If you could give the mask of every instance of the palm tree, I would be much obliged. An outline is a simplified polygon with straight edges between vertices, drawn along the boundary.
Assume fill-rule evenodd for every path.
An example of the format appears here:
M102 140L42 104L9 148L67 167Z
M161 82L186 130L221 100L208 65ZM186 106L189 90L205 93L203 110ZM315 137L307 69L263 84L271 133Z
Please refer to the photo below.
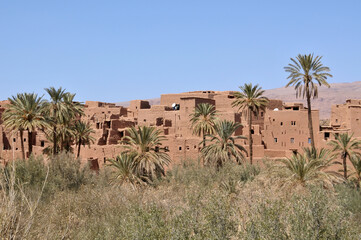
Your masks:
M239 163L244 159L242 152L246 152L245 148L234 141L237 139L247 139L243 136L232 136L235 132L242 125L226 120L216 122L215 127L215 135L206 135L211 138L205 140L208 141L212 144L205 147L203 147L201 151L206 163L215 163L218 170L223 164L227 161L233 160Z
M64 96L63 99L65 107L66 108L62 119L58 127L59 128L60 142L60 146L61 150L67 149L65 150L69 152L71 147L70 147L72 139L74 132L73 133L75 123L80 120L81 116L83 116L84 115L83 106L81 103L74 101L75 94L72 94L67 92Z
M165 175L164 167L168 165L171 160L169 155L164 151L168 151L164 148L161 148L162 142L167 138L161 135L161 131L153 127L144 126L138 128L132 127L127 130L129 136L125 136L123 142L126 144L127 152L136 154L134 158L135 163L135 167L139 175L140 176L147 177L151 182L155 177L159 177L161 175Z
M252 166L253 160L253 149L252 126L252 115L254 114L258 116L259 111L265 109L269 101L266 97L263 96L264 92L261 87L257 85L253 86L251 82L250 84L244 84L244 86L240 86L241 92L235 92L234 95L236 99L232 104L233 107L238 107L238 109L244 111L245 109L248 116L249 138L249 149L250 163Z
M334 164L334 160L335 156L331 154L330 151L323 148L319 150L312 148L305 148L303 154L297 153L293 154L291 158L283 159L278 159L277 162L281 164L275 166L273 169L276 173L281 174L284 178L284 182L288 184L305 186L309 184L322 183L326 185L332 186L333 181L339 181L339 175L335 172L326 170Z
M110 159L106 160L111 164L107 165L110 166L116 169L115 173L114 171L115 177L111 180L116 184L122 185L128 183L135 189L137 185L144 185L145 182L143 178L137 174L135 160L136 154L132 153L127 153L123 152L114 159Z
M311 146L315 149L315 144L313 130L311 108L311 97L316 98L318 97L318 84L319 86L323 85L329 88L330 86L327 81L327 77L332 77L330 73L330 69L322 64L321 60L322 56L317 56L314 58L313 54L305 55L299 54L295 59L291 58L292 63L288 64L288 66L284 67L285 71L289 73L288 79L290 79L286 87L290 86L294 86L296 93L296 97L302 96L307 99L308 115L308 122L309 130L311 141Z
M46 92L49 94L50 100L51 101L46 104L47 112L52 127L53 141L53 154L57 154L58 151L57 146L57 141L58 137L57 133L58 129L58 124L65 121L65 119L67 115L67 110L66 105L64 102L64 98L68 93L65 92L65 89L60 88L56 90L53 86L49 88L45 88Z
M95 132L91 127L89 123L86 123L81 121L77 121L74 126L73 128L73 132L76 143L78 147L77 157L79 158L80 154L81 145L85 146L85 144L87 144L94 143L95 139L95 138L91 136L92 133L96 133Z
M191 119L191 126L193 130L193 134L204 137L203 138L203 147L207 146L206 145L205 136L208 134L213 134L215 131L214 126L217 119L216 115L217 113L215 109L214 105L207 103L202 103L197 105L193 113L190 115Z
M357 186L360 187L361 183L361 156L358 154L356 154L350 158L350 160L352 164L353 165L355 178L357 182Z
M361 147L361 141L354 138L353 139L353 134L349 135L348 133L343 133L341 134L334 134L335 139L330 141L328 144L333 147L333 151L335 152L339 152L343 161L343 164L344 178L347 179L347 158L350 158L355 155L354 151L360 149Z
M25 93L21 94L17 94L17 96L12 96L12 98L9 98L10 104L3 116L4 124L7 128L15 130L16 129L20 131L22 155L25 160L25 153L23 141L23 131L26 130L28 131L28 147L29 157L32 153L32 148L33 144L32 139L32 133L38 129L47 126L44 115L44 102L41 97L38 97L37 94L31 93Z

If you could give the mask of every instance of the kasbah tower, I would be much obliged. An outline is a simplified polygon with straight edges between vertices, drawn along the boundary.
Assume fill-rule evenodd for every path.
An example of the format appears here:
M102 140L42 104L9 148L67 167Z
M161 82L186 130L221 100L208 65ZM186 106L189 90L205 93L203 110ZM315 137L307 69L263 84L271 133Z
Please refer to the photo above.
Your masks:
M115 157L124 150L124 146L120 143L123 137L127 135L127 128L134 126L152 126L160 130L167 139L163 144L172 160L172 165L179 164L184 160L199 159L201 146L201 137L193 135L190 122L190 115L198 104L207 103L214 105L218 113L218 118L233 121L243 125L234 135L242 135L248 138L248 128L246 114L239 112L237 108L232 108L232 103L235 99L232 91L195 91L177 94L161 94L160 105L150 105L149 101L139 100L131 101L129 107L118 106L113 103L90 101L85 101L83 121L90 123L95 132L92 136L97 140L88 147L83 148L80 157L83 162L91 161L102 168L106 159ZM270 99L266 109L253 117L253 123L252 127L254 156L255 162L260 162L265 158L273 159L289 157L294 153L299 152L305 147L310 147L307 109L300 103L285 103L280 100ZM312 110L313 127L316 147L330 148L327 144L335 135L346 132L353 133L355 138L361 138L361 100L348 99L344 104L332 105L330 123L326 126L320 126L319 110ZM51 145L42 132L38 131L33 134L33 139L27 139L27 133L21 140L18 133L13 133L4 128L2 121L0 119L0 160L5 161L21 157L20 141L33 141L33 155L41 155L46 147ZM0 117L5 109L8 101L0 101ZM248 141L243 139L236 142L248 148ZM26 153L28 144L24 144ZM174 103L179 107L174 109Z

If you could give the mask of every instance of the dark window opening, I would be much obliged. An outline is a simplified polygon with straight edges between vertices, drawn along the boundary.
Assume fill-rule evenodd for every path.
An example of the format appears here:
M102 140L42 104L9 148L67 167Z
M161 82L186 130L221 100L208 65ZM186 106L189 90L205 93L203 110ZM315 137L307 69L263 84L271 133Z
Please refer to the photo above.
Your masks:
M186 149L189 150L191 148L188 146L186 146Z
M98 123L100 122L96 123L96 128L99 129L100 127L100 123Z
M13 138L13 142L16 142L16 138Z
M45 141L41 141L40 143L42 148L43 147L45 146Z
M159 146L156 146L155 148L155 152L159 152Z
M281 122L280 124L282 127L283 123L283 122Z
M291 138L290 141L292 143L294 143L294 138Z
M278 141L278 139L276 138L274 138L274 142L277 143Z
M254 130L252 128L251 130L251 134L254 134Z
M26 142L26 138L24 138L23 141Z
M292 150L293 154L297 155L295 154L297 154L297 150Z
M182 149L181 145L179 148L180 152Z
M261 112L261 117L265 116L264 115L264 112Z
M111 121L105 121L106 127L109 128L111 127Z
M122 131L121 130L120 135L121 138L124 137L124 131Z
M325 132L324 135L324 139L326 140L330 137L330 133L329 132Z
M232 99L235 98L233 95L228 95L228 98Z

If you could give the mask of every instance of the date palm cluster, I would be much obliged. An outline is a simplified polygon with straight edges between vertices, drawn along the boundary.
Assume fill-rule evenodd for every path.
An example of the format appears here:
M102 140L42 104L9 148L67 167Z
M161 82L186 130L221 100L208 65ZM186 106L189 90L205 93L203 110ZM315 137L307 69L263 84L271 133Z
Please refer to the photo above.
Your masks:
M95 140L90 134L94 132L88 123L81 121L81 117L84 115L82 103L74 101L75 94L69 93L64 89L51 87L44 90L48 93L49 100L45 100L42 95L41 97L34 93L20 93L8 99L9 103L2 116L3 123L6 129L10 130L14 133L19 132L21 145L22 157L25 160L24 131L28 133L28 157L30 157L33 151L33 134L40 132L44 133L51 146L45 148L43 153L52 154L57 154L62 151L73 151L72 146L74 144L78 146L78 150L77 154L79 157L80 151L80 146L91 143Z

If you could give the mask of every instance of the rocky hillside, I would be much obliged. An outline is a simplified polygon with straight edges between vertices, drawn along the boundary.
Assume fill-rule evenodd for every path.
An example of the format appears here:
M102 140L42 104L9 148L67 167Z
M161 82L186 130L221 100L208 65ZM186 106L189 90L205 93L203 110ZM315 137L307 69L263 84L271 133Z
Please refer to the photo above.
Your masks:
M357 99L361 98L361 81L356 82L348 83L335 83L331 84L331 88L320 87L319 91L319 95L318 99L313 100L312 103L314 109L320 109L320 119L326 119L330 117L331 105L336 104L340 104L344 103L346 99ZM286 102L301 102L306 104L305 100L296 98L294 89L291 87L287 88L279 88L266 90L266 96L271 99L280 99ZM159 104L160 100L158 97L154 99L149 99L151 105L155 104ZM129 102L120 102L116 105L129 106Z

